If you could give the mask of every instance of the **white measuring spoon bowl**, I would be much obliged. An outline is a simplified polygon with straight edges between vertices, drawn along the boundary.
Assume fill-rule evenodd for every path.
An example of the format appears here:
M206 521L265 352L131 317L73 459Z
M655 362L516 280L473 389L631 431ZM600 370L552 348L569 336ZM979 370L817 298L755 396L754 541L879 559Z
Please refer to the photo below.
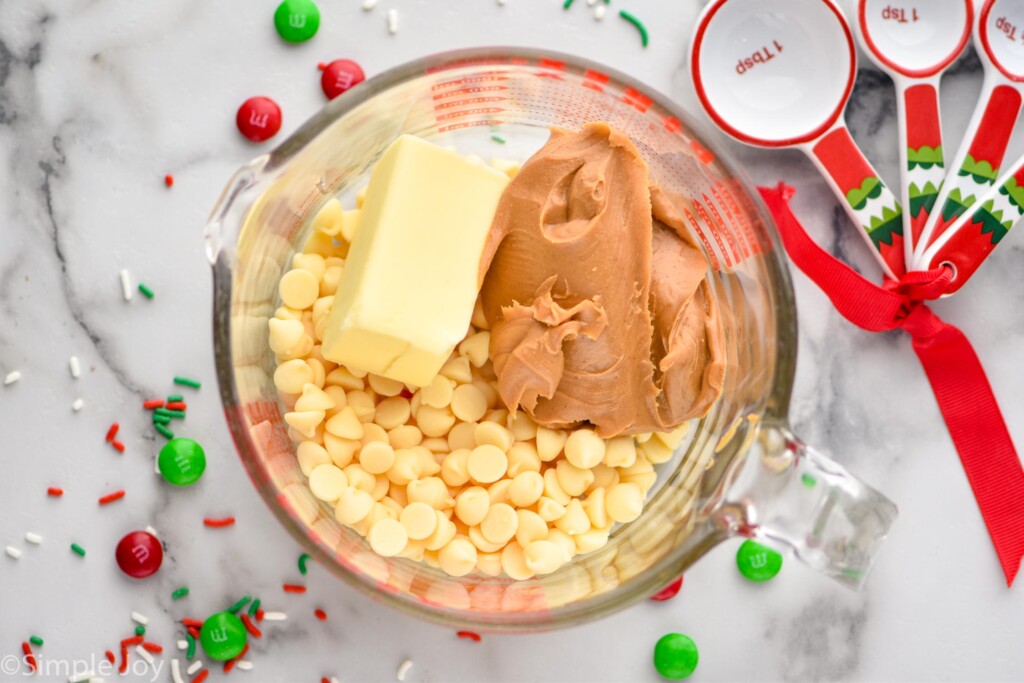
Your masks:
M852 32L839 7L831 0L714 0L705 7L696 23L690 53L690 68L699 101L714 123L731 137L754 146L774 148L795 147L804 151L817 165L856 224L888 278L899 278L904 272L901 206L856 146L842 118L856 76L856 55Z
M945 177L939 104L939 84L942 73L960 56L970 40L973 16L973 0L930 0L910 5L895 5L889 0L858 0L855 28L862 47L871 61L892 78L896 91L904 230L904 253L906 264L912 263L914 244L922 229Z
M974 32L975 45L985 70L985 77L976 108L955 158L949 166L947 175L933 209L914 247L914 267L926 270L930 260L925 254L932 246L964 212L971 210L977 198L986 192L995 181L1024 100L1024 34L1024 0L986 0L975 21Z

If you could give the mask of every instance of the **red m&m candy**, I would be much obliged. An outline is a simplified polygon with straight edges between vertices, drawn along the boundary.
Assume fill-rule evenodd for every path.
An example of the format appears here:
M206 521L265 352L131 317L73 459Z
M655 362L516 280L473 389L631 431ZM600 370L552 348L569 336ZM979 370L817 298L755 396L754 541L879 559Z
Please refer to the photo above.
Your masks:
M339 59L333 61L324 67L321 79L321 86L328 99L332 99L365 80L365 75L362 69L356 62L346 59Z
M245 101L238 110L236 117L236 125L243 136L254 142L260 142L270 139L279 131L282 121L282 114L279 106L271 99L264 97L254 97Z
M124 536L117 545L115 556L119 567L126 575L139 579L147 577L155 573L160 568L163 558L163 549L159 540L151 534L145 531L133 531Z
M650 599L656 601L666 601L676 596L682 587L683 580L683 576L681 576L657 593L653 595Z

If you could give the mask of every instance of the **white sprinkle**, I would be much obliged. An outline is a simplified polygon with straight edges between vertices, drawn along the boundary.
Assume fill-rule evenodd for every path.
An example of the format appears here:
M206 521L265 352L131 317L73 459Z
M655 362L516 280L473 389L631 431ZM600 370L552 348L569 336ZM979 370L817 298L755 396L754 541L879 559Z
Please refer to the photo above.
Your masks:
M412 668L413 664L412 660L407 659L401 663L396 673L396 677L398 681L404 681L408 671Z
M593 6L599 1L597 0L587 0L587 5L589 6Z
M154 473L160 476L161 472L159 465L159 460L157 456L154 456L153 460L154 462Z
M131 301L132 297L132 293L130 275L127 269L122 269L119 274L123 297L125 301Z
M178 659L172 659L171 662L171 676L173 683L184 683L180 671L180 665Z
M81 398L76 398L73 402L71 407L74 412L79 412L84 406L84 400Z
M96 676L94 676L89 679L88 683L105 683L105 679L102 677Z
M187 649L188 645L187 641L183 640L178 640L176 644L177 644L177 648L180 650L185 650Z
M594 9L594 18L599 21L603 19L605 15L606 11L606 6L603 4L598 4Z
M204 666L202 660L196 660L187 668L186 672L190 675L195 673Z
M333 676L330 679L330 683L340 683L339 679L337 677Z
M146 526L144 530L154 536L158 536L158 535L155 529L151 526Z
M369 11L373 9L377 4L378 0L364 0L362 4L362 9L365 11Z
M69 367L70 373L73 378L78 378L81 372L79 359L75 356L71 356L69 359Z
M389 33L393 35L397 33L398 27L398 13L396 9L389 9L387 12L387 25Z
M154 662L154 658L142 645L138 645L135 649L141 658L145 660L148 664L152 665Z
M68 678L68 683L85 683L85 681L91 681L91 679L95 678L95 672L90 670L80 674Z
M4 381L4 385L7 386L13 384L17 382L21 379L21 373L15 370L10 372L5 376Z
M507 0L497 0L497 4L500 6L501 6L505 5L506 1Z
M287 619L287 614L283 612L264 612L264 621L283 621Z
M12 546L8 545L5 549L7 555L14 559L20 559L22 555L22 551Z
M252 670L253 666L253 662L246 660L240 660L236 662L236 668L247 671Z
M27 542L38 545L43 542L43 538L38 534L30 531L25 533L25 538Z
M131 619L144 626L148 624L148 618L140 613L134 611L130 613Z

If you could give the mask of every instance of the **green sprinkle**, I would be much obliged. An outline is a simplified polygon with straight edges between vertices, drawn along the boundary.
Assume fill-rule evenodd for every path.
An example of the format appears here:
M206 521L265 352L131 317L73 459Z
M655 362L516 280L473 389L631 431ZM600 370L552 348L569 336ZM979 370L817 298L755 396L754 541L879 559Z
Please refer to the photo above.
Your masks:
M501 136L496 134L494 134L490 136L492 140L500 144L505 144L506 140Z
M574 0L565 0L563 7L564 10L568 10L571 6L572 5Z
M308 571L307 566L307 562L311 559L310 555L304 553L299 556L298 561L298 568L301 574L306 575Z
M171 596L173 600L177 600L183 598L189 594L189 588L186 586L184 586L179 588L172 592Z
M70 547L72 551L80 556L84 557L86 554L86 550L82 547L76 543L71 543Z
M173 380L175 384L189 387L195 389L200 389L201 385L199 381L185 377L179 376L175 376Z
M136 626L135 630L135 634L138 636L144 636L146 632L146 630L145 626L141 625Z
M160 424L165 425L170 423L172 417L164 415L154 414L152 417L152 422L155 424Z
M249 608L248 613L250 617L255 617L259 609L261 604L261 599L257 598L250 604Z
M620 17L630 23L639 31L641 38L642 46L647 47L649 42L648 31L642 22L636 17L630 13L624 10L620 10L619 15Z
M176 419L184 419L186 414L185 411L177 410L171 410L164 408L156 408L154 411L154 415L158 415Z
M169 395L166 400L168 403L177 402L183 402L185 398L181 395L176 394L174 395Z
M38 646L42 646L44 643L43 639L38 636L32 635L29 639L32 645Z
M803 473L801 477L801 481L804 486L809 489L815 487L817 482L815 478L811 475L807 473Z
M243 608L247 604L252 600L251 596L246 595L231 606L225 611L235 614Z
M155 423L154 428L161 434L168 439L173 439L175 434L163 424Z
M190 634L186 634L186 638L188 646L187 648L186 657L190 660L194 658L196 646L196 642L194 637Z
M139 282L138 289L146 298L151 299L155 296L153 290L143 283Z

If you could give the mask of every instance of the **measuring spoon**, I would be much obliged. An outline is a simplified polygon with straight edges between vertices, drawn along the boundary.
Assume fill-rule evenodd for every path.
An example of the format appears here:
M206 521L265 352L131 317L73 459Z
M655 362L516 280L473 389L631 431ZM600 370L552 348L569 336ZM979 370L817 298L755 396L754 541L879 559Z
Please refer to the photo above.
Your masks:
M772 148L793 147L803 150L821 171L855 223L887 276L898 279L905 273L901 206L853 141L842 116L853 87L856 70L856 55L852 33L840 9L830 0L714 0L705 7L697 21L690 51L690 68L699 101L716 125L736 140L755 146Z
M925 252L995 181L1022 105L1024 89L1024 46L1021 42L1024 25L1024 0L986 0L975 23L975 44L984 67L985 75L979 101L960 147L947 175L935 204L940 209L931 213L914 248L914 266L923 267L931 260L924 257Z
M901 170L901 199L903 207L904 256L907 264L913 261L913 248L929 215L945 176L939 103L939 84L942 72L960 56L970 39L973 17L973 0L921 0L909 5L893 5L892 0L858 0L855 27L862 48L874 64L891 77L896 88Z

